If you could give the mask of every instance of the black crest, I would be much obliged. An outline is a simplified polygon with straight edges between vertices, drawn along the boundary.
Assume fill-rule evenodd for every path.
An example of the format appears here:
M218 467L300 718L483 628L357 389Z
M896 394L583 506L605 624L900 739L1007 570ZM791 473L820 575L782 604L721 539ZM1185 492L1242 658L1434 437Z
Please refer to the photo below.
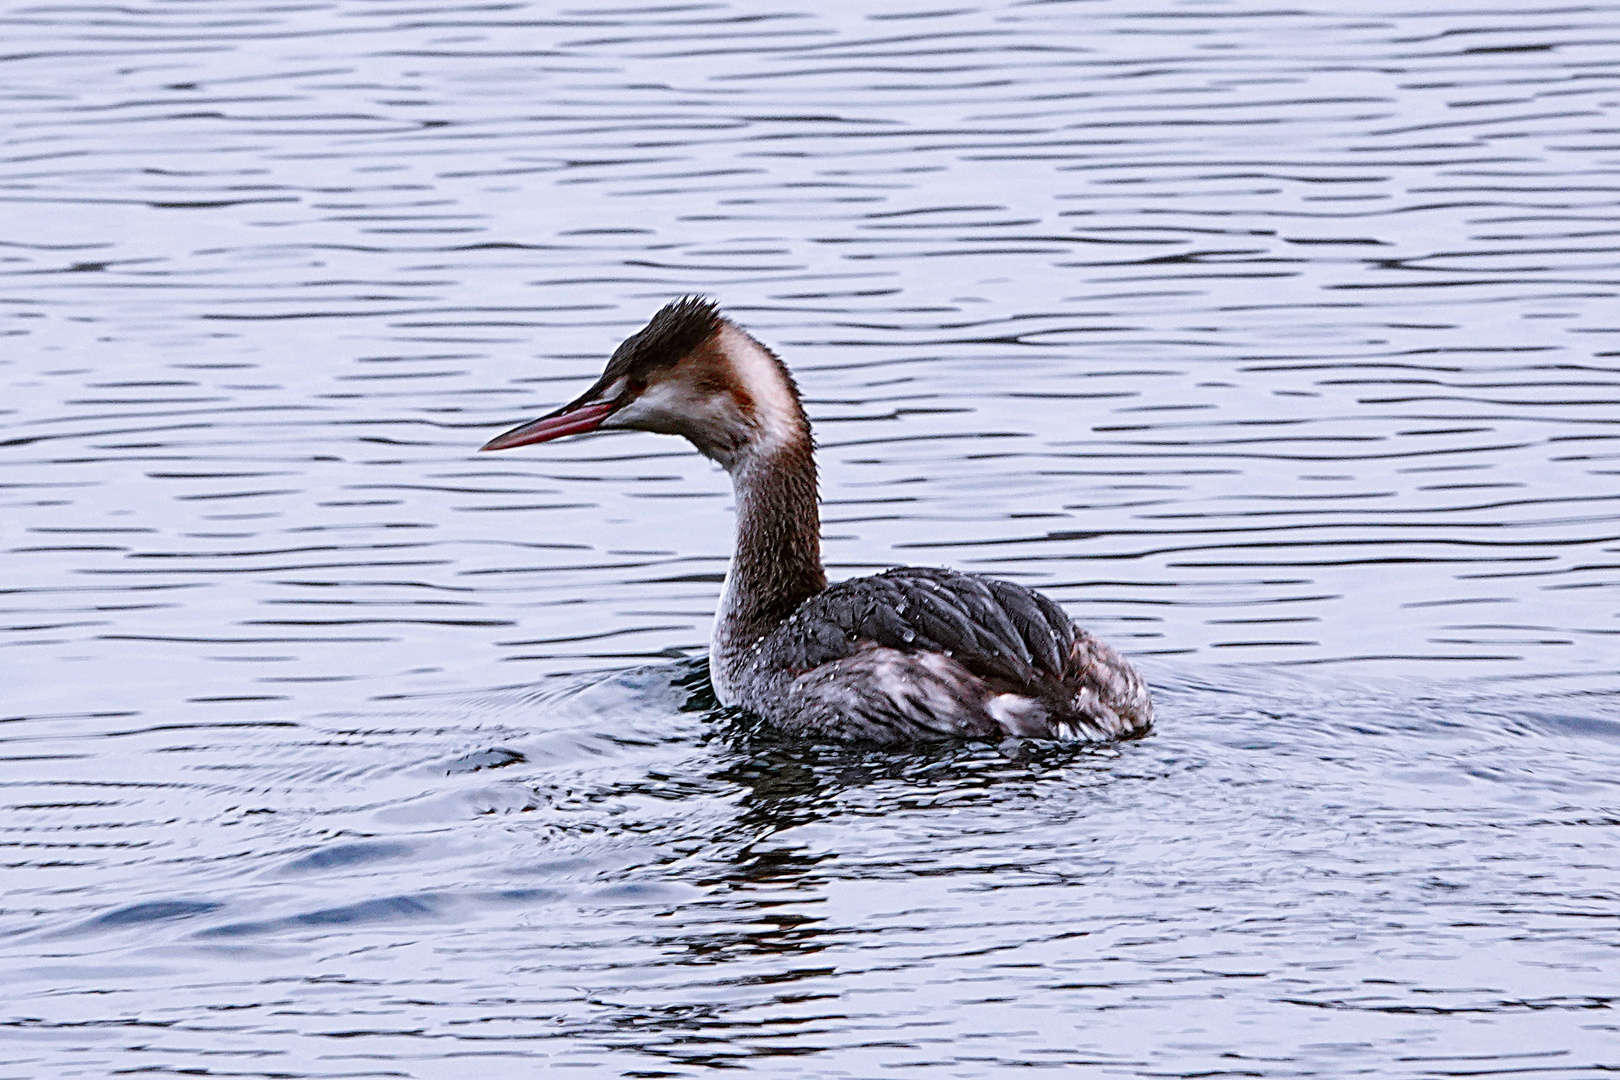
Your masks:
M656 314L644 328L625 340L615 351L609 363L606 375L638 374L673 365L717 330L724 321L715 302L701 296L685 296L667 305Z

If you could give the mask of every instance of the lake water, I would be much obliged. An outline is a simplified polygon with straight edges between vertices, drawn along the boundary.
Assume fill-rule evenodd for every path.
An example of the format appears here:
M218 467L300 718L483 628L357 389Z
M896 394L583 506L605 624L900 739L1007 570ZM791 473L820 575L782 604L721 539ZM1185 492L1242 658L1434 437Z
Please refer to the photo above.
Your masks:
M168 1075L263 1077L707 1076L722 1068L782 1076L1303 1076L1600 1078L1620 1066L1620 5L1182 2L550 5L210 2L9 6L0 16L0 484L1 1077ZM1119 748L972 745L910 753L794 744L714 709L701 659L731 537L726 478L675 439L613 434L479 457L485 438L573 396L652 310L687 291L712 295L796 370L821 442L826 556L835 579L899 563L950 565L1036 585L1139 662L1156 690L1157 733Z

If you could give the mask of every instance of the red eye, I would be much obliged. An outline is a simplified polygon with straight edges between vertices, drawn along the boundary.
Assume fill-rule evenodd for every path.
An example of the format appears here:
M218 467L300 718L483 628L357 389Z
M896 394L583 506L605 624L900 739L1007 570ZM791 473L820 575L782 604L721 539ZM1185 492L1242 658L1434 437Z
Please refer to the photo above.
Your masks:
M632 393L639 394L645 391L647 387L647 383L643 380L638 378L631 378L627 384L628 388Z

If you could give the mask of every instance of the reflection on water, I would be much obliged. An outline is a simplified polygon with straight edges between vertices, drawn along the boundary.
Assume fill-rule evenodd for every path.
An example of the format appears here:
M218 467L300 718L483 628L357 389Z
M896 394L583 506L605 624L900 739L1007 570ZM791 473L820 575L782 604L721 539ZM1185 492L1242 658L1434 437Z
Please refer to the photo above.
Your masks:
M1617 1067L1611 983L1620 512L1615 7L1321 10L1110 1L874 10L758 7L30 6L3 12L6 133L0 171L0 417L6 889L6 1076L186 1071L429 1076L574 1065L629 1075L696 1075L726 1065L797 1074L1060 1068L1132 1075L1600 1075ZM962 746L907 756L792 744L712 708L700 662L730 540L725 480L680 443L641 435L595 436L489 461L471 452L493 431L572 396L621 337L674 294L707 291L794 366L818 431L833 576L909 561L992 572L1040 587L1140 661L1160 695L1160 732L1118 749Z

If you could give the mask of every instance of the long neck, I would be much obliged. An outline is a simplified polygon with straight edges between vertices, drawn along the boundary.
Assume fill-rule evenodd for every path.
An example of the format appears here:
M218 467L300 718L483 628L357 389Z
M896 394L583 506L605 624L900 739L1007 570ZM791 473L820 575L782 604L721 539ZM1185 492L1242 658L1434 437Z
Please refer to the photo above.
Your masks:
M782 622L805 600L823 590L827 583L821 559L816 474L808 425L800 423L797 436L741 458L731 470L737 510L735 547L715 625L715 651L734 657Z

